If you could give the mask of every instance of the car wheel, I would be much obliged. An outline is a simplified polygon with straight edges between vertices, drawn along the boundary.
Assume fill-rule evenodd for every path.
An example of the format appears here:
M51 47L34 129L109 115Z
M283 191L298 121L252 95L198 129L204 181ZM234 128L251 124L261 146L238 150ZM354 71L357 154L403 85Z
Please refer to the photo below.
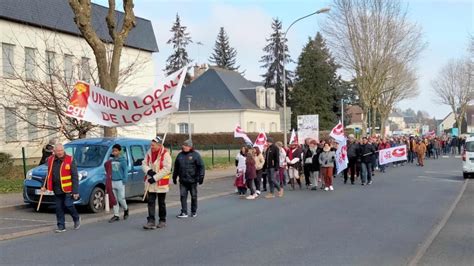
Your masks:
M465 178L466 180L469 176L469 173L463 173L464 180Z
M89 210L94 213L98 213L103 211L105 207L105 193L103 189L99 187L95 187L92 192L89 201Z

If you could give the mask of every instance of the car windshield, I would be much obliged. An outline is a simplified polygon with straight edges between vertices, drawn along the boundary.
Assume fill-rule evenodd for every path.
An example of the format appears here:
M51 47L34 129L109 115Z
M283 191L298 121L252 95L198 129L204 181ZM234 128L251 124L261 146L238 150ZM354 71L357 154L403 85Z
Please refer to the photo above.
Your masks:
M474 152L474 141L470 141L472 142L466 142L466 151L469 152Z
M96 167L100 165L103 161L104 157L107 152L108 148L107 146L99 145L89 145L86 144L82 145L65 145L65 152L69 155L73 156L74 160L76 163L77 167L88 168Z

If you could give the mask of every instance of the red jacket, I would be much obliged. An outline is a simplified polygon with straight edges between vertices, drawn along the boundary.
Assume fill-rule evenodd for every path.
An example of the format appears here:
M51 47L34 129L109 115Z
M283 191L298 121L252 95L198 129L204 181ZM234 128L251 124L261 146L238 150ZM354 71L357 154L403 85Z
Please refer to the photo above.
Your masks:
M380 143L378 147L378 151L379 150L387 149L391 147L390 145L391 144L387 142L384 144L385 143Z

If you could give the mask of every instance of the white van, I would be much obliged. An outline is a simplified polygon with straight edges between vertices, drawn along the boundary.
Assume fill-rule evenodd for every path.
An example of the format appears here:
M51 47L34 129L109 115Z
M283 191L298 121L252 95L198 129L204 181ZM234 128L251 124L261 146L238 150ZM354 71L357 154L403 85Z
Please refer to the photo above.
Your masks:
M465 146L463 150L462 156L463 166L463 177L467 179L470 175L474 175L474 137L468 137L466 140Z

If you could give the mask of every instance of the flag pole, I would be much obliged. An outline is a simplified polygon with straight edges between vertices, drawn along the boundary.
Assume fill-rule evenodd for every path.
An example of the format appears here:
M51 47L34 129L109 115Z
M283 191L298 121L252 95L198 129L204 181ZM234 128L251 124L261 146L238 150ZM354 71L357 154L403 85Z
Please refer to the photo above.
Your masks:
M44 191L43 191L46 186L47 182L49 178L49 174L48 173L47 177L46 177L42 187L41 188L41 192L37 207L36 211L38 212L40 208L44 194Z

